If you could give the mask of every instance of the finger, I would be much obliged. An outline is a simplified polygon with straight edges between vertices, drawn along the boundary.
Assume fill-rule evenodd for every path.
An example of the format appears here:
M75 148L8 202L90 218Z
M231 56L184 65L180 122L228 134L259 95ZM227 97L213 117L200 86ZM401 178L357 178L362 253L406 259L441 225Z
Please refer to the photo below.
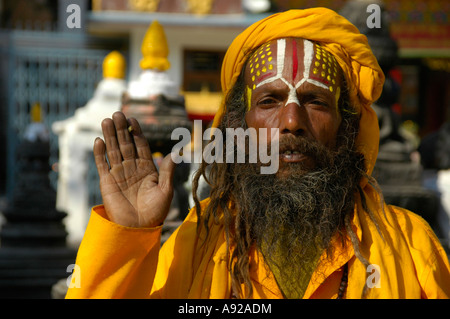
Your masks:
M101 138L97 138L94 142L94 150L93 148L95 162L100 178L109 172L109 168L105 155L106 147L104 142Z
M136 148L137 154L139 158L149 160L153 160L150 148L147 139L146 139L138 122L135 118L129 118L128 121L134 141Z
M122 158L121 154L117 140L115 126L113 120L109 118L103 120L101 124L104 137L106 146L106 151L110 165L113 167L121 164Z
M115 112L112 116L116 131L117 138L122 158L126 161L127 160L134 160L136 157L136 152L134 143L133 139L130 134L128 128L128 122L125 116L122 112Z
M171 154L168 154L163 160L160 166L159 171L159 186L163 191L167 192L171 192L173 189L173 180L174 172L176 164L173 162Z

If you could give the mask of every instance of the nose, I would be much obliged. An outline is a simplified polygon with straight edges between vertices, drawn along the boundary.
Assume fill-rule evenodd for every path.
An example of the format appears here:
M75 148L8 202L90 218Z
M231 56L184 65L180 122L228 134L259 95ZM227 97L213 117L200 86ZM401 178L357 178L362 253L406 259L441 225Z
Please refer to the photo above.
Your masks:
M281 109L280 116L280 134L292 134L296 136L306 136L308 131L308 116L307 112L303 106L300 106L296 103L290 103Z

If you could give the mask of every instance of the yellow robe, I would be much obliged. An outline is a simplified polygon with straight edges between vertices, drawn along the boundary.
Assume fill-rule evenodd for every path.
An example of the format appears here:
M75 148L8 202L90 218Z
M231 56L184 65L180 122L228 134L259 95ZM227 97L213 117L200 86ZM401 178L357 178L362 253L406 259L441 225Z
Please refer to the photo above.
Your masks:
M91 217L76 260L78 271L72 275L79 278L79 288L73 287L68 290L66 298L231 298L231 280L228 268L227 249L223 224L211 224L210 233L205 245L201 245L197 233L196 214L193 208L184 222L160 249L160 239L161 227L142 229L123 227L107 220L102 206L97 206L92 211ZM450 267L448 258L438 240L428 225L421 217L401 208L387 206L386 211L387 222L380 223L381 237L373 223L361 209L356 208L352 221L352 226L361 244L361 253L373 264L379 267L377 272L366 268L355 256L351 243L344 249L336 239L333 243L336 250L333 260L322 260L309 282L304 298L337 298L343 267L348 261L349 271L346 298L360 298L366 279L373 284L368 290L367 298L450 298ZM266 273L265 265L260 254L254 250L251 255L250 270L254 298L283 298L281 293L272 275ZM385 219L382 215L376 214L377 219ZM208 204L206 199L201 205Z

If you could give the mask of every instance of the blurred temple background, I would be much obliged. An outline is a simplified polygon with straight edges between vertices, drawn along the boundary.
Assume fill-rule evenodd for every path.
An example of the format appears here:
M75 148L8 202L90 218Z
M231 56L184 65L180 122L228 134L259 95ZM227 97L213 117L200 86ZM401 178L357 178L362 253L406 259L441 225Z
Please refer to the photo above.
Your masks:
M387 77L383 96L374 105L380 121L380 153L375 173L383 189L387 202L407 208L423 216L430 224L446 248L450 247L450 2L446 0L371 0L137 0L0 0L0 155L0 298L14 297L59 298L63 293L70 267L88 221L91 207L101 203L97 174L93 160L92 147L95 137L101 135L100 120L120 109L142 120L151 143L156 163L171 148L170 133L175 127L186 127L196 136L209 126L221 100L220 71L225 51L233 39L249 25L274 12L320 6L338 11L355 24L366 35ZM168 236L184 217L189 207L190 178L196 164L177 167L175 197L163 235ZM151 70L155 67L144 62L146 56L159 53L167 63L162 77ZM368 27L367 20L375 11L366 10L371 3L379 6L381 27ZM149 41L165 41L157 53L147 50Z

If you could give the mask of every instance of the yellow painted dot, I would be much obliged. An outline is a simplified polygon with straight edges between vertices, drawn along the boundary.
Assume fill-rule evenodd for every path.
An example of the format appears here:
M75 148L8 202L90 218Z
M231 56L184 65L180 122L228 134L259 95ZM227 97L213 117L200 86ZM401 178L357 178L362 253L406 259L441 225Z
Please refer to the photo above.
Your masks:
M252 81L255 81L255 76L252 76Z
M329 74L327 77L328 82L329 81L331 81L331 78Z
M260 76L261 72L258 70L256 74L258 76Z
M271 63L269 66L269 70L272 70L273 69L273 65Z
M327 62L327 58L325 56L323 59L324 62Z
M323 70L321 73L322 78L323 77L325 77L325 72Z
M266 72L267 70L268 69L264 66L262 69L262 72Z
M254 83L253 87L253 91L256 87L256 86Z
M250 70L251 74L253 74L254 70L254 68L251 68L251 72Z
M316 68L313 69L313 74L317 74L318 73L318 69Z
M322 67L325 71L326 67L326 64L322 64Z
M318 67L320 66L320 62L316 61L315 62L315 66Z
M333 91L333 87L331 86L330 85L329 89L332 93Z
M332 83L335 84L335 80L333 79L332 78Z
M316 54L316 59L319 60L320 60L320 55Z
M273 52L268 52L267 54L269 57L272 53Z
M263 59L267 56L265 54L260 57Z
M256 68L260 68L258 67L260 66L258 62L256 65Z
M269 56L268 61L271 62L273 58L271 56L270 58Z
M265 65L266 61L267 60L264 60L260 62L262 63L260 64Z
M250 66L250 68L253 68L253 63L251 63Z
M255 62L258 62L259 58L257 57L255 60Z
M336 72L334 72L333 75L335 78L337 76Z

